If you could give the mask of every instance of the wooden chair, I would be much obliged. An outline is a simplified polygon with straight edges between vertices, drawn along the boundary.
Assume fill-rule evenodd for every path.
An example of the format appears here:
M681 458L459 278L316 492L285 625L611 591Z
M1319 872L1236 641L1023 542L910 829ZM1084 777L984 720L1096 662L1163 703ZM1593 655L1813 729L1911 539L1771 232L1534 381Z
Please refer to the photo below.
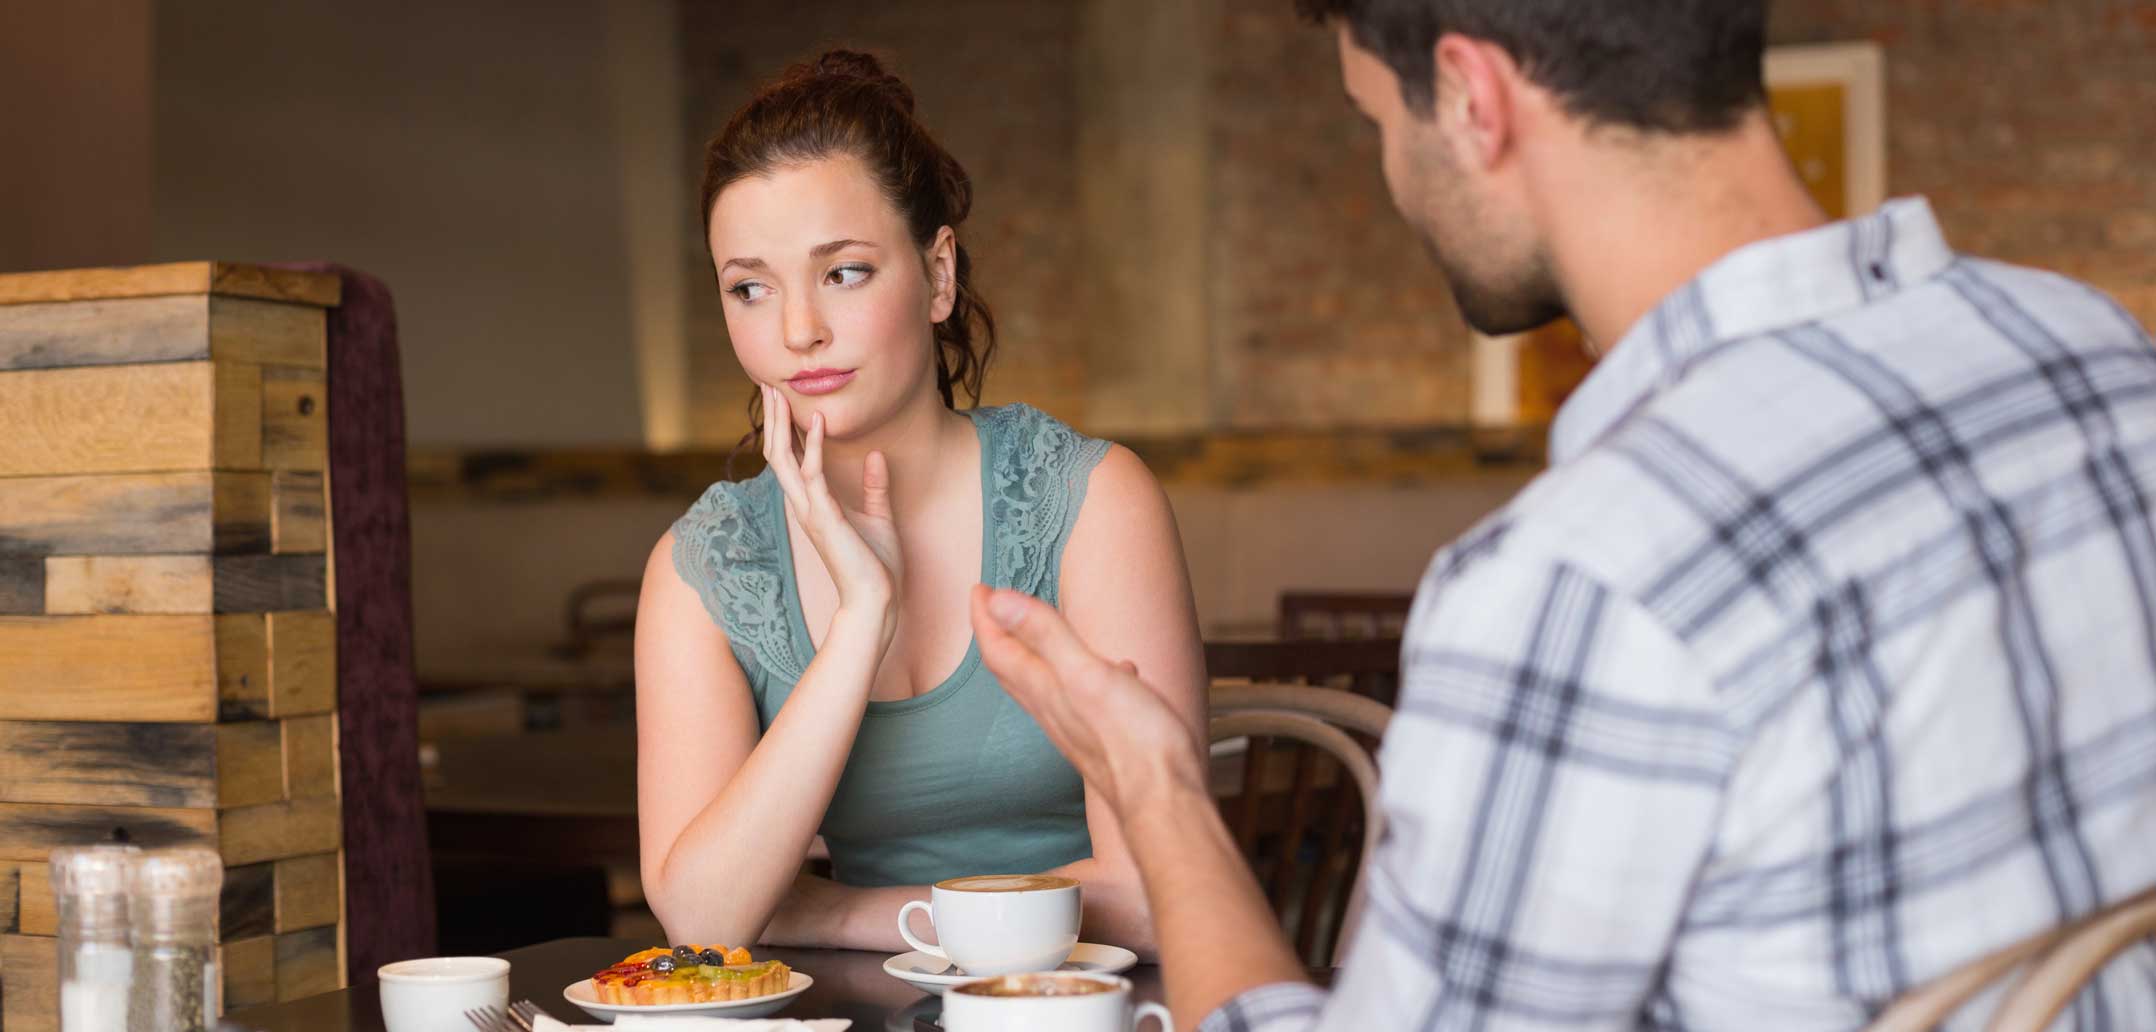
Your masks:
M1902 996L1869 1027L1868 1032L1929 1032L1969 1003L1976 995L2017 971L2027 971L2006 993L1987 1027L1992 1032L2043 1032L2078 993L2085 989L2117 954L2156 934L2156 890L2150 890L2085 917L1999 949Z
M1288 640L1312 640L1397 639L1403 636L1413 597L1411 593L1382 592L1334 593L1298 591L1286 591L1279 596L1278 606L1281 638Z
M1224 818L1305 964L1332 967L1352 937L1363 899L1361 866L1372 853L1382 831L1373 748L1392 716L1388 707L1349 693L1300 685L1216 685L1211 695L1210 739L1217 744L1247 738L1239 773L1228 785L1216 785Z
M1401 641L1393 639L1207 642L1205 648L1208 675L1215 681L1241 681L1297 684L1345 690L1391 707L1398 692Z

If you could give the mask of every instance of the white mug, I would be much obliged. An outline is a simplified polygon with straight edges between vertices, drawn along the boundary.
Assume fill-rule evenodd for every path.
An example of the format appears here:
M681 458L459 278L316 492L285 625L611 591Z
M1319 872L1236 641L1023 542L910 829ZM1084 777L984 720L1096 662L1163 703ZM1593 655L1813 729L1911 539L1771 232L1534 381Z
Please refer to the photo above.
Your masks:
M470 1032L465 1011L489 1006L507 1008L510 962L496 957L436 957L391 963L378 969L381 1008L387 1032Z
M983 979L954 986L944 996L940 1023L946 1032L996 1032L1021 1028L1031 1032L1134 1032L1147 1017L1157 1018L1161 1032L1175 1032L1168 1008L1156 1003L1133 1004L1131 982L1117 976L1059 972ZM984 995L982 990L1002 985L1023 991L1046 989L1054 994ZM1073 994L1069 989L1076 984L1100 985L1103 990Z
M1065 961L1077 943L1080 920L1080 886L1075 879L1044 875L988 875L949 879L932 886L931 901L909 901L898 914L901 936L918 951L951 961L966 974L983 976L1053 970ZM916 938L908 926L908 917L916 908L927 912L941 945L931 945Z

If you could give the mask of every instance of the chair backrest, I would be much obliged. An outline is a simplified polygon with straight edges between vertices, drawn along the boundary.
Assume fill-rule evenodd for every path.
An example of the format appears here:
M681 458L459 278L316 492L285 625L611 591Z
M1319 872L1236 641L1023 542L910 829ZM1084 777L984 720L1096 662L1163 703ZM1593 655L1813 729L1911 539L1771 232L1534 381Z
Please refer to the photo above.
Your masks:
M1308 965L1332 966L1351 940L1363 899L1362 867L1382 832L1377 769L1371 751L1390 719L1391 710L1372 700L1336 690L1284 684L1229 684L1213 688L1210 738L1215 744L1247 740L1237 771L1231 763L1225 784L1216 784L1222 814L1297 950Z
M1205 651L1208 674L1215 681L1273 682L1342 689L1389 706L1395 701L1398 689L1401 642L1397 638L1329 641L1242 641L1206 642Z
M349 984L367 985L381 964L436 953L436 910L418 753L416 669L410 577L411 537L406 483L403 396L393 300L386 285L372 277L331 263L299 263L287 267L341 275L343 301L328 317L329 468L337 622L338 731L344 818L344 878Z
M1290 640L1310 640L1397 639L1402 636L1413 598L1411 593L1387 592L1331 592L1287 591L1280 595L1278 603L1281 637Z
M2156 935L2156 888L2071 922L2039 933L1983 956L1902 996L1884 1011L1866 1032L1929 1032L1960 1010L1976 996L2019 970L2027 972L2004 995L1987 1028L1992 1032L2041 1032L2049 1027L2065 1006L2097 977L2108 962L2134 944Z

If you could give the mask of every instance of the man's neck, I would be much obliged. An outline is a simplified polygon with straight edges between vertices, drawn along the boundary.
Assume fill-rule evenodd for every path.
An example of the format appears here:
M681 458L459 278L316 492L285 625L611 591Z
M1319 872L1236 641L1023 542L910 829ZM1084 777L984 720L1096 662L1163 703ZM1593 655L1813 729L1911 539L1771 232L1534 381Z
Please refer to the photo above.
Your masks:
M1641 143L1586 139L1578 160L1553 162L1543 195L1556 199L1544 215L1554 268L1572 314L1598 354L1607 352L1663 299L1722 257L1750 243L1816 228L1828 220L1789 164L1764 110L1723 135Z

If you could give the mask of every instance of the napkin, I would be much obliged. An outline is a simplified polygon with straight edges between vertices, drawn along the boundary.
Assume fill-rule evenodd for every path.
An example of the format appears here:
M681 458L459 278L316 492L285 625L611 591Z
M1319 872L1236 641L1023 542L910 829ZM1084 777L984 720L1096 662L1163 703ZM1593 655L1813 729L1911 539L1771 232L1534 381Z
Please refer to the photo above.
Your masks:
M619 1016L614 1024L569 1025L542 1013L534 1020L534 1032L570 1032L574 1030L646 1030L650 1032L845 1032L852 1024L851 1019L732 1019L702 1016L669 1017L627 1014Z

